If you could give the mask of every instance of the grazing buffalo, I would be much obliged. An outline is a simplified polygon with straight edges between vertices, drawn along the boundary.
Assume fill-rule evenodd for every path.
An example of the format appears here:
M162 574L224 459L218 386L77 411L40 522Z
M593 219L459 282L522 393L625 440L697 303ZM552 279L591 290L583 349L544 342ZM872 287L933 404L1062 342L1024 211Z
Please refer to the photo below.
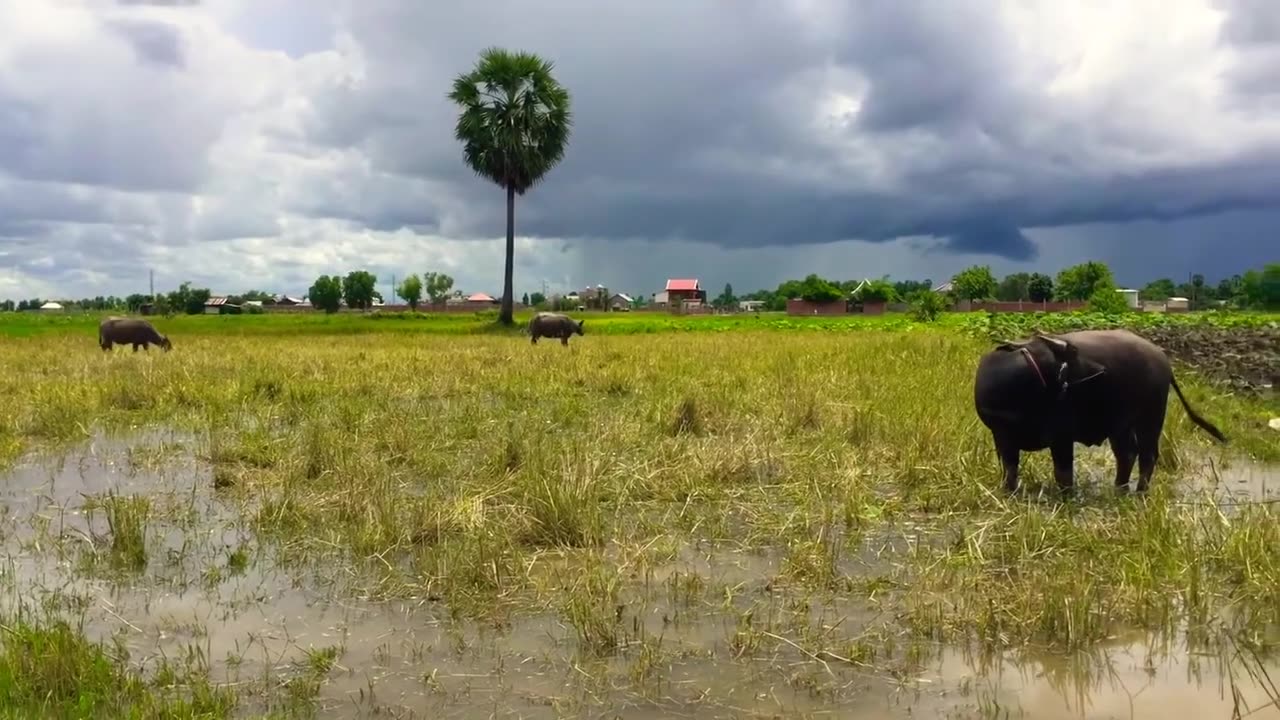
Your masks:
M536 344L539 337L545 337L560 338L562 345L568 345L569 338L574 334L584 335L583 327L584 321L576 321L563 314L548 312L538 312L531 318L528 328L532 344Z
M1139 467L1138 491L1146 491L1155 467L1170 385L1174 388L1191 420L1225 444L1225 435L1191 409L1174 378L1171 363L1160 347L1126 330L1075 331L1055 336L1038 334L1025 342L1004 342L979 359L973 396L979 419L990 429L1004 472L1004 487L1010 493L1017 489L1020 452L1050 449L1057 485L1068 493L1074 488L1073 463L1074 442L1095 447L1108 440L1116 460L1115 485L1127 491L1135 458Z
M104 319L99 325L99 343L103 351L112 351L113 344L132 345L134 352L141 346L148 350L153 343L168 352L172 346L170 339L158 332L147 320L113 316Z

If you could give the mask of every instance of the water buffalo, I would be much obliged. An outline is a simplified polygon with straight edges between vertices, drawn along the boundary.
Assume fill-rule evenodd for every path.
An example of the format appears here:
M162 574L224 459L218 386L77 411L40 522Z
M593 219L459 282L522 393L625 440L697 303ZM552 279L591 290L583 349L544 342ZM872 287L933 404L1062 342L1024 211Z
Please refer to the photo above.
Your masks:
M152 343L167 351L171 350L172 344L168 338L160 333L147 321L141 319L111 316L101 321L99 328L99 343L103 351L112 351L113 344L132 345L135 353L141 345L147 351Z
M1170 385L1174 388L1191 420L1225 444L1225 435L1191 409L1174 378L1171 363L1160 347L1126 330L1074 331L1054 336L1039 334L1024 342L1005 341L979 359L973 397L978 416L992 434L1004 472L1004 488L1011 493L1017 489L1020 452L1050 449L1056 482L1065 493L1074 489L1073 460L1074 442L1095 447L1108 440L1116 460L1115 485L1127 491L1135 458L1139 466L1138 491L1146 491L1156 464Z
M584 335L583 327L584 321L576 321L563 314L548 312L538 312L531 318L528 328L532 344L536 344L539 337L557 337L561 339L562 345L568 345L568 340L573 334Z

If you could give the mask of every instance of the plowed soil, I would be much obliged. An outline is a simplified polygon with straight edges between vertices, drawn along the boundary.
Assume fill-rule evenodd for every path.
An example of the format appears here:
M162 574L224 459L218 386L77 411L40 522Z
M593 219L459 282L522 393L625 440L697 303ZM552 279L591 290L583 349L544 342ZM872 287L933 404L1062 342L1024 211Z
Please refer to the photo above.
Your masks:
M1191 327L1152 328L1142 331L1143 335L1165 349L1171 358L1191 366L1207 378L1241 390L1264 393L1274 392L1280 388L1280 327L1247 328L1219 328L1208 326Z

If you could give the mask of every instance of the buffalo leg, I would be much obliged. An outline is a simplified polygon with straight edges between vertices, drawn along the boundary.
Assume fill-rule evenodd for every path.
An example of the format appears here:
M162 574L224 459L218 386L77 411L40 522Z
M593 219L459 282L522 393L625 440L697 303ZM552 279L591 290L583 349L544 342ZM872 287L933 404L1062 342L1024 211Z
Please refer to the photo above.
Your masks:
M561 341L562 345L567 346L568 346L569 342L569 338L568 335L564 335L562 336L561 337Z
M1148 489L1159 455L1159 447L1164 416L1165 406L1162 402L1154 417L1146 419L1139 425L1136 436L1139 472L1137 487L1138 492L1144 492Z
M1020 451L1018 447L1008 440L996 437L995 442L997 454L1000 460L1003 473L1003 484L1006 492L1013 493L1017 491L1020 457Z
M1132 430L1125 429L1112 436L1109 440L1116 464L1115 486L1123 491L1128 489L1134 463L1138 454L1138 447L1136 437Z
M133 351L133 352L137 352L139 348L139 344L135 343L132 345Z
M1060 490L1065 494L1071 494L1074 490L1074 469L1073 460L1074 444L1072 439L1069 437L1065 439L1055 439L1050 448L1055 480Z
M536 335L532 335L531 333L531 344L537 344L538 336Z

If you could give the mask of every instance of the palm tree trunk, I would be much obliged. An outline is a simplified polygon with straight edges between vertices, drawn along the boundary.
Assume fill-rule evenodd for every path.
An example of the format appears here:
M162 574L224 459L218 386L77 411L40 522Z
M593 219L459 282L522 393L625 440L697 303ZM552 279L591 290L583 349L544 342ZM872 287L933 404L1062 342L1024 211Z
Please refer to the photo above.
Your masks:
M504 285L499 322L509 326L514 324L513 311L513 275L514 253L514 226L515 188L508 184L507 191L507 217Z

